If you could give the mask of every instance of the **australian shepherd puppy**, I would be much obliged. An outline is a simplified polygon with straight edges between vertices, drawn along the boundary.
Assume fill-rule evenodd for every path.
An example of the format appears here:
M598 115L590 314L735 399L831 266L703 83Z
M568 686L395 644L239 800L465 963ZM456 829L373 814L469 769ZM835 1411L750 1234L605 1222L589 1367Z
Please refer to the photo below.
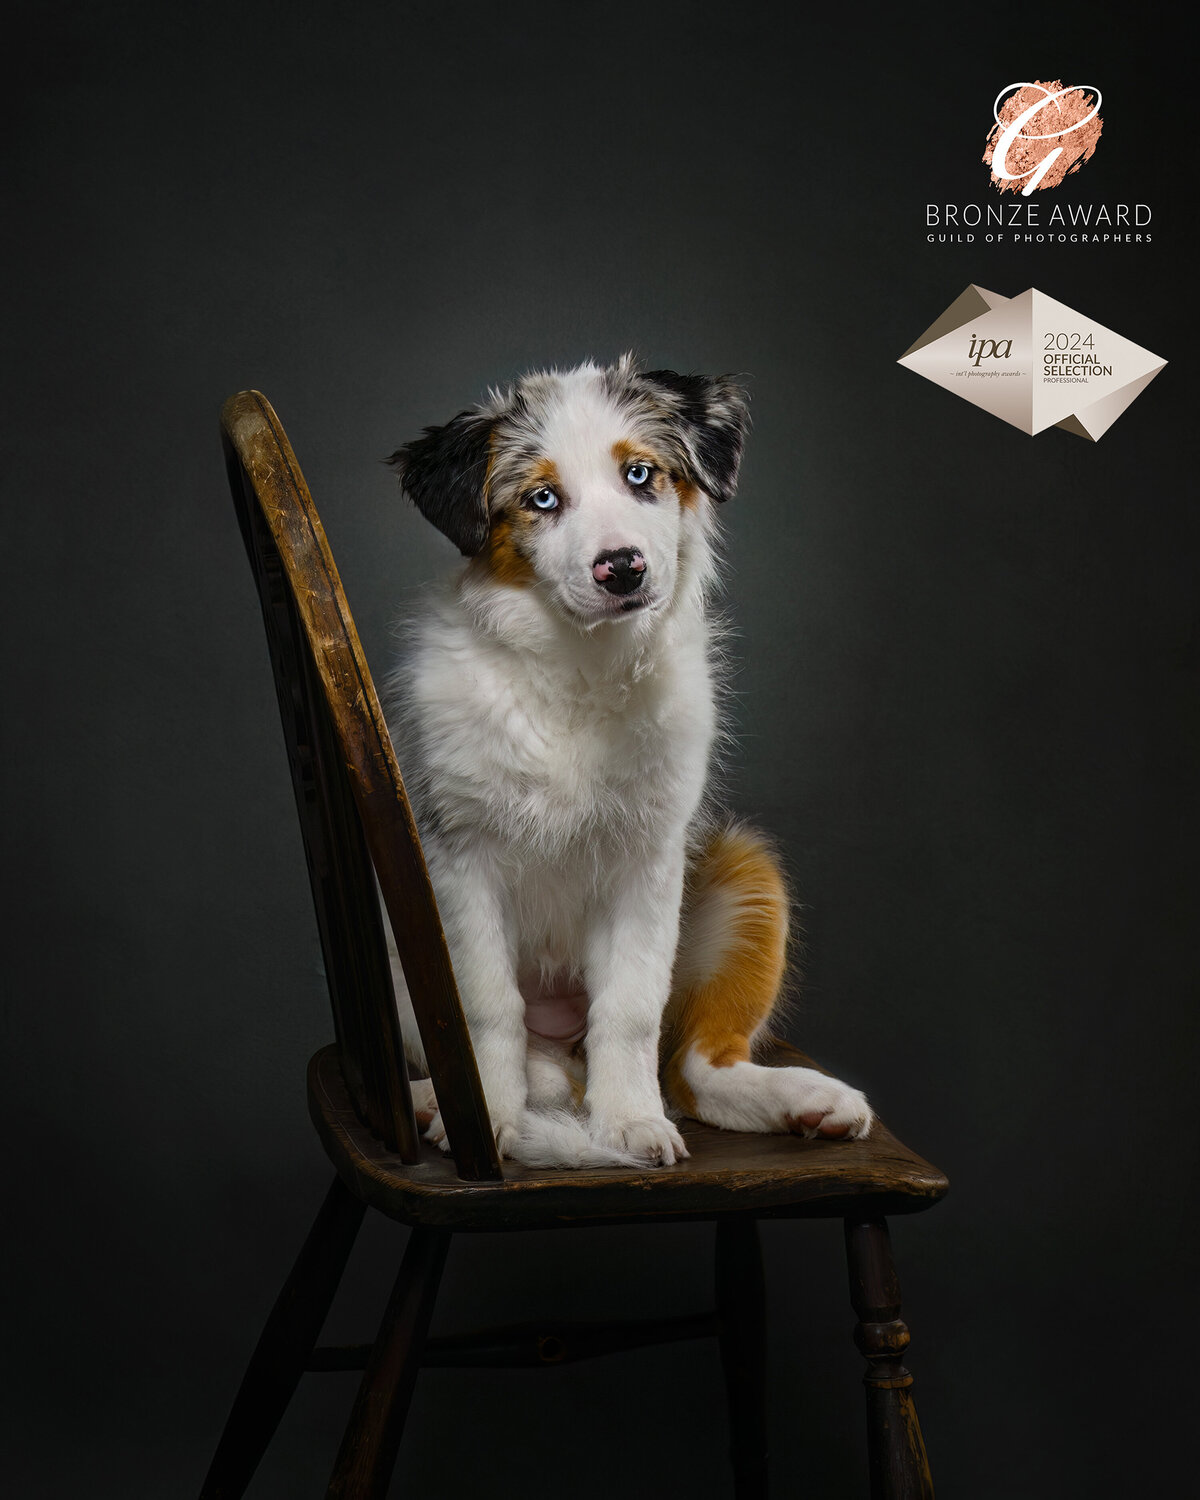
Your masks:
M674 1120L685 1116L731 1130L837 1137L865 1136L873 1118L862 1092L810 1069L762 1067L753 1058L779 998L788 944L788 898L778 857L756 831L718 819L705 797L716 727L714 639L707 604L718 574L717 507L733 496L747 425L746 395L732 380L639 370L628 356L615 365L531 374L398 450L392 459L405 494L470 559L455 579L425 602L392 682L392 727L419 825L500 1153L534 1165L671 1164L688 1155ZM393 962L406 1046L419 1063L421 1046L398 962ZM445 1137L429 1084L414 1086L434 1142Z

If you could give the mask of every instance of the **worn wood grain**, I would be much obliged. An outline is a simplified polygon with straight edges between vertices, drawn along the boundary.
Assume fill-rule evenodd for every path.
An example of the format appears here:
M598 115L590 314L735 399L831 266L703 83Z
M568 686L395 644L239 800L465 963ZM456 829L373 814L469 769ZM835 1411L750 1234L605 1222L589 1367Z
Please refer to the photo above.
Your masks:
M911 1391L913 1379L901 1358L911 1339L901 1315L900 1290L892 1256L888 1226L882 1218L853 1215L844 1221L851 1301L860 1321L855 1331L855 1342L869 1364L864 1379L866 1390L869 1470L872 1500L933 1500L934 1493L929 1463Z
M420 1165L412 1167L382 1145L358 1119L341 1076L336 1048L328 1047L315 1054L309 1068L309 1111L334 1165L356 1193L385 1214L402 1221L471 1230L565 1226L655 1217L702 1218L747 1211L776 1216L842 1216L856 1203L871 1203L879 1213L912 1212L927 1208L947 1192L946 1177L898 1141L880 1122L866 1141L809 1141L793 1136L747 1135L685 1121L681 1127L691 1156L673 1166L635 1170L620 1168L581 1170L535 1169L507 1163L503 1182L465 1184L443 1153L423 1142ZM779 1043L767 1062L814 1065L798 1051Z
M388 911L460 1176L468 1180L500 1178L499 1163L437 908L414 822L376 692L321 522L287 437L265 396L249 390L229 398L221 418L231 485L262 601L327 962L340 1044L354 1104L373 1129L403 1155L414 1156L415 1131L391 988L379 978L386 965L370 868L353 847L363 836ZM344 809L352 799L362 827L352 829ZM355 979L355 969L369 974L364 984Z

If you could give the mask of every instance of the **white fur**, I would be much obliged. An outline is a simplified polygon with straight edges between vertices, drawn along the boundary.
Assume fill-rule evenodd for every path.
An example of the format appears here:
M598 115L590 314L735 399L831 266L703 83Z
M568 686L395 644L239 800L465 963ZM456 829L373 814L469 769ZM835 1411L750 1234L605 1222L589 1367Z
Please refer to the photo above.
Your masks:
M860 1138L868 1133L874 1116L863 1093L816 1070L801 1067L779 1068L761 1066L749 1061L738 1061L729 1066L713 1067L693 1049L681 1069L706 1122L731 1130L765 1133L799 1132L811 1138L845 1126L848 1138ZM801 1126L802 1117L821 1115L819 1126Z
M651 505L633 493L612 459L613 444L639 436L637 415L612 396L595 366L539 380L538 435L542 452L556 464L570 506L533 532L534 583L504 587L475 566L427 597L408 630L407 651L390 684L399 706L391 725L422 838L500 1152L532 1165L669 1164L687 1154L678 1130L665 1114L658 1076L659 1033L676 954L686 851L700 817L716 723L707 596L713 576L715 508L706 494L684 507L673 494ZM525 995L542 984L588 995L584 1108L572 1113L572 1048L527 1033ZM714 1123L753 1129L779 1129L780 1108L731 1102L761 1088L738 1069L710 1070L728 1075L711 1088L688 1078ZM592 561L603 549L634 547L646 558L645 607L624 614L592 577ZM424 1057L399 962L392 956L406 1050L420 1063ZM427 1136L445 1144L439 1116ZM830 1094L838 1119L848 1106Z

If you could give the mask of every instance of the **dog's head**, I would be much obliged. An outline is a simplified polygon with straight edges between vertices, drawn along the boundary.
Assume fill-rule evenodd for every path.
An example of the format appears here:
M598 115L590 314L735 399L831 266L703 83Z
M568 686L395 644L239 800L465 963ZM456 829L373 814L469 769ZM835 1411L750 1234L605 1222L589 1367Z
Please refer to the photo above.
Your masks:
M734 493L748 418L745 392L729 378L638 371L628 356L610 368L586 364L570 371L531 374L398 450L391 458L404 491L433 523L499 584L514 587L540 586L558 608L587 628L661 607L672 600L679 578L681 550L688 536L705 527L707 508Z

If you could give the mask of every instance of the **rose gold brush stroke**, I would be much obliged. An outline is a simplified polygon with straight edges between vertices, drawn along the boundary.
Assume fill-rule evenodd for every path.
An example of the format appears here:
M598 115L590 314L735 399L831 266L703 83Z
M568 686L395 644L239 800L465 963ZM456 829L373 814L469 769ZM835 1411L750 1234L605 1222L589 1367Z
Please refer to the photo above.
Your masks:
M1094 105L1094 96L1080 88L1065 94L1032 119L1024 128L1028 135L1050 136L1046 139L1017 138L1008 149L1005 167L1020 180L1001 179L993 170L991 180L1002 191L1020 192L1028 176L1049 153L1061 146L1062 153L1037 184L1037 190L1058 186L1068 174L1076 171L1093 155L1104 123L1099 116L1079 125ZM989 134L983 160L991 168L996 145L1005 129L1019 115L1045 97L1040 91L1052 94L1064 88L1062 81L1046 82L1037 81L1013 93L1000 108L998 120ZM1055 124L1061 124L1063 135L1049 135Z

